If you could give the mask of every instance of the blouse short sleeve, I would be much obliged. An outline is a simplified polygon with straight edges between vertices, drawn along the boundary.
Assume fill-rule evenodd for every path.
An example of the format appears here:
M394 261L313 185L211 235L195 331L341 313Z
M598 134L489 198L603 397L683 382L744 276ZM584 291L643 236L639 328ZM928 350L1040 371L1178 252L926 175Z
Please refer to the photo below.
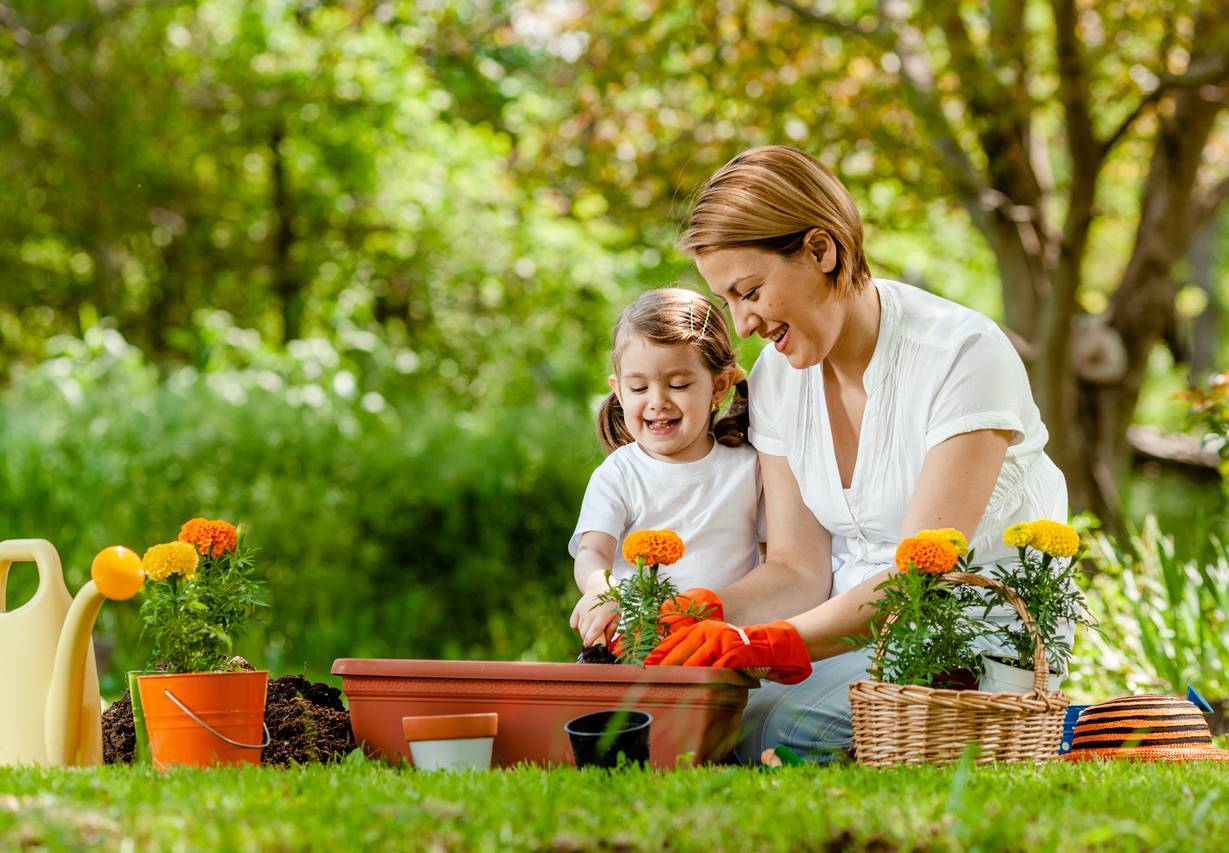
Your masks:
M787 449L780 430L778 407L772 405L772 401L780 399L780 377L774 375L774 366L766 356L767 350L757 360L749 376L748 384L749 404L748 409L749 421L748 440L757 451L776 456L787 456Z
M580 513L574 533L569 544L569 554L574 558L579 550L581 537L587 532L600 532L609 534L618 542L631 522L631 513L624 498L625 489L621 487L616 468L609 458L592 473L583 499Z
M1004 335L996 327L990 330L973 332L957 348L937 388L930 410L925 441L927 450L955 435L985 429L1012 431L1011 445L1019 444L1024 438L1024 414L1033 404L1026 371L1019 356Z

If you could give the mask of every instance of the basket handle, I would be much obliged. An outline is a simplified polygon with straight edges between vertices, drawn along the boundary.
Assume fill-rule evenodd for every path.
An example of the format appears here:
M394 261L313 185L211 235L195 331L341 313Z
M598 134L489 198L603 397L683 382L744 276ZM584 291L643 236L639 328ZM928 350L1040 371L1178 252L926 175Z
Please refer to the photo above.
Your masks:
M217 731L196 715L182 702L167 689L164 689L164 694L190 718L195 722L220 739L233 746L246 749L263 749L271 743L271 735L267 725L262 722L264 734L264 742L256 745L241 743L231 739Z
M1013 591L998 580L977 574L962 572L951 572L942 576L943 580L954 585L965 584L999 590L1018 613L1026 629L1034 640L1034 651L1033 656L1034 668L1033 691L1039 694L1048 692L1048 679L1049 673L1045 647L1035 621L1021 598ZM871 669L871 678L876 681L880 681L878 664L884 653L887 634L883 633L877 643L874 658L876 666ZM898 620L899 614L893 613L885 620L883 628L886 628Z

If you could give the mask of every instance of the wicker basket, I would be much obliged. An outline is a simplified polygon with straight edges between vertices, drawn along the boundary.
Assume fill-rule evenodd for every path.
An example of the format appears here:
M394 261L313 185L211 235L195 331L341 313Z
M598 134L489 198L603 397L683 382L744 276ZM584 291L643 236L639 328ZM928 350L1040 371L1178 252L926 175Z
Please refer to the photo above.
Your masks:
M862 680L849 685L856 759L863 764L877 767L904 764L946 763L959 759L970 742L980 744L977 763L1000 761L1043 761L1053 759L1060 745L1064 713L1069 701L1063 693L1049 691L1045 647L1021 598L996 580L967 572L946 574L945 581L1001 589L1034 637L1035 674L1032 692L1026 694L978 692L881 683L877 680ZM884 636L876 650L876 661L882 656Z

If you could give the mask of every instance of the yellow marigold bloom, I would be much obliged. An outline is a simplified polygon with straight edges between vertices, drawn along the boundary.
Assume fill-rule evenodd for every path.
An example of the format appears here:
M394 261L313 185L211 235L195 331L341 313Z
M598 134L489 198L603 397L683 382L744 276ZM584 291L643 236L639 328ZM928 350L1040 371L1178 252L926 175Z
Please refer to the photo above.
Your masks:
M912 537L902 541L898 547L895 558L897 568L903 572L918 572L932 574L941 574L950 571L955 565L959 556L955 546L949 539Z
M1078 534L1069 526L1056 521L1042 519L1032 522L1033 535L1031 543L1032 547L1045 554L1057 557L1072 557L1080 550L1080 540Z
M959 530L952 528L941 528L943 529L923 530L916 534L914 538L935 540L949 542L956 550L958 557L963 557L968 554L969 546L966 538Z
M684 554L684 545L678 534L671 530L642 530L634 531L625 538L622 547L622 554L629 563L636 563L638 559L643 558L646 565L669 565L678 561Z
M183 523L178 537L179 541L188 543L194 546L202 556L218 557L237 548L237 528L228 522L220 520L210 520L198 517Z
M1003 541L1008 547L1021 548L1029 546L1033 540L1033 525L1027 522L1013 525L1004 532Z
M155 545L147 549L142 560L142 566L148 579L160 581L176 574L189 579L195 575L198 563L198 556L195 548L188 543L176 541L169 543Z

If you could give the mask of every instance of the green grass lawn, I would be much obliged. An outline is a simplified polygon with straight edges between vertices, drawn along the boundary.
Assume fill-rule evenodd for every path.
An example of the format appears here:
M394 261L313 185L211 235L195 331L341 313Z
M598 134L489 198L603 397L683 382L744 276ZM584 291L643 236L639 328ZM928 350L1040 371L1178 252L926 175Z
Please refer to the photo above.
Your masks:
M0 850L36 846L73 850L85 846L199 849L385 847L401 849L679 849L684 850L855 849L1223 849L1229 834L1229 765L1159 765L1112 764L931 768L874 771L855 766L787 768L773 772L717 767L664 772L523 769L459 774L424 773L367 762L284 771L265 769L159 772L146 768L116 767L76 770L0 769Z

